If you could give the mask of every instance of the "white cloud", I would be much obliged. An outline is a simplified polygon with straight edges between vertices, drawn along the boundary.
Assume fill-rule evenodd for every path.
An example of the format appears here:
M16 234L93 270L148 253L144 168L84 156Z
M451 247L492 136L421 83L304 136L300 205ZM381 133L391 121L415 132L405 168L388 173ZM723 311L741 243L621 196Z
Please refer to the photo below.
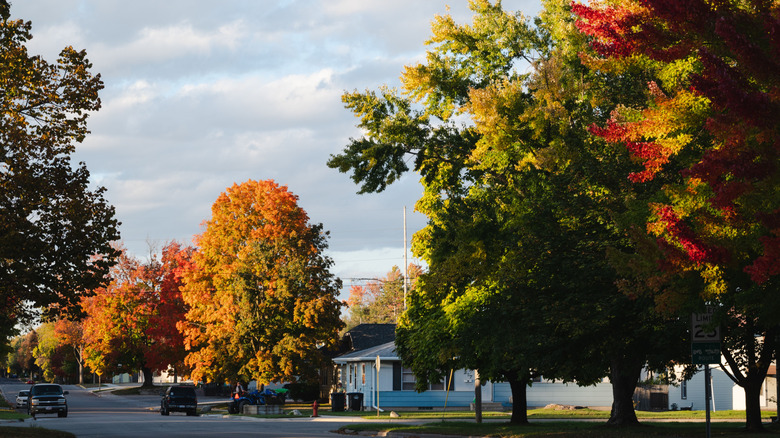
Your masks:
M358 188L347 176L325 166L329 154L339 153L358 132L355 117L343 107L340 97L345 90L375 88L384 83L395 85L404 65L422 58L434 15L445 13L448 2L455 19L462 22L470 16L466 0L423 0L370 1L362 0L209 1L197 0L136 1L102 0L26 0L13 3L12 14L32 21L34 38L29 47L53 63L59 50L68 45L85 50L106 84L101 96L103 108L88 121L92 133L77 150L76 160L85 160L95 183L108 187L106 198L115 205L124 240L132 251L145 256L148 240L160 243L173 239L187 243L209 216L212 203L231 184L249 179L274 179L298 195L311 220L331 231L330 253L336 262L333 272L346 278L383 276L394 265L402 264L402 206L409 207L409 236L425 224L424 216L410 212L421 191L417 175L409 174L380 194L356 195ZM525 7L539 9L539 0L504 0L505 9Z

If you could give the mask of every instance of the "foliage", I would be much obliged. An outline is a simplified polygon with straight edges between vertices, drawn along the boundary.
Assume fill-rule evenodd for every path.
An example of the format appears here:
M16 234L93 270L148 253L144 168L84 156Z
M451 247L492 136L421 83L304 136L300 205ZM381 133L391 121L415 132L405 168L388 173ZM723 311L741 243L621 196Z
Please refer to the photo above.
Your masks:
M327 248L326 235L321 224L310 224L306 212L297 205L297 196L272 181L250 181L232 186L219 196L212 208L212 218L206 222L206 230L197 238L198 250L193 254L193 267L184 274L183 298L190 308L185 321L178 326L185 336L185 345L189 352L185 362L193 368L192 377L197 380L219 381L256 379L262 382L308 380L314 377L323 359L319 348L335 346L342 323L339 318L340 303L336 298L342 283L328 271L334 262L322 253Z
M681 354L685 327L654 313L650 299L621 293L619 264L611 262L637 250L629 236L637 214L629 207L652 192L633 188L624 177L634 166L626 151L592 139L586 127L604 119L620 98L644 99L635 90L645 77L641 68L619 75L592 74L579 62L578 51L588 49L575 29L566 1L548 1L536 26L488 1L471 2L475 15L472 25L456 25L450 16L436 18L426 63L406 68L402 77L406 97L385 88L375 92L344 94L344 103L358 116L365 134L329 160L329 166L352 173L362 192L380 191L406 169L404 155L415 155L414 170L421 174L425 192L415 208L429 216L428 226L414 236L414 252L428 263L429 273L422 276L398 327L399 355L414 369L420 389L456 365L477 369L488 379L509 381L516 403L512 421L525 422L524 387L537 375L589 384L610 372L615 391L612 423L636 422L631 399L642 365L661 366Z
M65 349L69 350L73 360L77 364L78 383L83 384L84 355L85 341L83 337L83 326L81 322L77 321L73 321L66 319L60 319L55 322L55 332L58 344Z
M393 267L384 278L369 281L366 286L351 286L347 304L349 311L347 322L347 329L363 323L395 323L400 315L404 310L404 274L397 266ZM417 279L422 273L422 267L410 263L408 269L409 276L406 293L410 294L415 285Z
M184 359L184 347L181 335L176 329L176 324L183 320L186 309L179 290L180 281L179 270L186 264L192 250L171 242L163 250L162 260L158 262L155 257L145 265L122 250L119 262L112 271L112 281L108 287L96 290L94 296L86 297L81 302L87 317L83 323L83 333L85 361L90 368L99 374L111 372L124 372L140 369L144 372L144 385L152 385L152 370L168 370L169 365L175 366Z
M625 145L644 169L630 175L637 185L654 180L660 175L675 176L660 192L655 203L651 204L646 231L657 239L658 253L656 258L661 268L648 280L649 288L666 307L696 306L705 301L715 304L725 332L723 353L737 383L746 389L748 429L761 429L759 391L776 344L780 323L776 295L780 269L780 201L778 155L780 100L780 80L774 72L779 64L777 35L779 6L776 2L624 0L606 3L593 2L588 6L576 5L580 28L592 38L592 44L599 56L590 57L589 64L603 71L616 72L636 63L652 67L655 77L648 84L644 103L617 108L608 122L592 131L607 140Z
M104 188L90 189L89 173L84 163L74 167L69 159L76 146L87 134L86 120L90 113L101 108L97 92L104 87L99 75L93 75L85 52L65 47L54 64L27 53L26 43L31 37L31 23L10 18L10 6L3 0L0 6L0 80L2 117L0 121L0 304L0 335L11 336L17 323L29 323L36 312L32 307L46 309L52 313L76 307L82 294L101 285L116 254L109 243L119 238L113 207L104 200Z

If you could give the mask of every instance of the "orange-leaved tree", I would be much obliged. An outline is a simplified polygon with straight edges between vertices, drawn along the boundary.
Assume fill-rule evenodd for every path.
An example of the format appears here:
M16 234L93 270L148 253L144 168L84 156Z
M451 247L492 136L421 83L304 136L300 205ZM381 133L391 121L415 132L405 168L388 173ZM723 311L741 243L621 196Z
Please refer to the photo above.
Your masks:
M74 360L78 366L78 383L83 384L84 353L83 324L79 321L73 321L65 318L55 321L55 334L60 345L71 350Z
M88 366L100 374L108 372L126 372L141 369L144 376L144 386L152 386L152 372L156 370L180 369L184 356L183 338L175 326L184 318L186 309L179 289L181 268L187 265L192 248L182 248L178 243L170 243L163 250L162 260L158 261L155 256L146 265L131 256L124 250L112 272L110 286L95 291L95 295L82 299L82 306L87 315L84 321L85 359Z
M256 379L263 382L313 379L323 359L321 348L334 345L343 322L339 318L341 302L336 298L342 283L329 272L333 260L325 256L327 234L321 224L310 224L307 213L297 204L298 197L272 180L249 182L235 184L219 196L212 208L212 218L205 223L205 232L196 238L197 250L193 256L193 268L185 273L184 300L190 308L186 322L180 324L189 353L185 362L192 367L192 378L216 381L231 379Z

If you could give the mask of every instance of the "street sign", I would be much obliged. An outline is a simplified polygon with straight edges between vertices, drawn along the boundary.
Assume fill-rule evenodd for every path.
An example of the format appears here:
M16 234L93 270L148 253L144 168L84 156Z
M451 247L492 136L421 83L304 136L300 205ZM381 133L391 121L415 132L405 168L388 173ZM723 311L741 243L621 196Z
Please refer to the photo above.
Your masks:
M692 364L716 364L720 363L720 331L717 325L713 326L715 308L708 305L705 313L693 313L691 319L691 346Z
M694 342L691 347L692 359L692 364L720 364L720 342Z
M718 326L712 326L714 310L714 307L708 307L706 313L698 313L692 314L691 338L692 342L713 342L720 341L720 332Z

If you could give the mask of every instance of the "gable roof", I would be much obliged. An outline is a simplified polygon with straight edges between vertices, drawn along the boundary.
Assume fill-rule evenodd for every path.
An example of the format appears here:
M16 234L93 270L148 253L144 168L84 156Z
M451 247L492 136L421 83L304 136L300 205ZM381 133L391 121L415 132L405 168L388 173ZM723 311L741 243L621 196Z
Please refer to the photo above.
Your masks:
M346 332L342 341L342 352L347 353L367 349L379 345L395 341L395 331L396 325L392 323L384 323L382 324L361 324Z
M374 361L378 355L381 360L392 360L399 361L400 359L395 350L395 342L394 341L371 347L367 349L356 351L339 356L333 359L334 362L338 364L342 364L350 362Z

